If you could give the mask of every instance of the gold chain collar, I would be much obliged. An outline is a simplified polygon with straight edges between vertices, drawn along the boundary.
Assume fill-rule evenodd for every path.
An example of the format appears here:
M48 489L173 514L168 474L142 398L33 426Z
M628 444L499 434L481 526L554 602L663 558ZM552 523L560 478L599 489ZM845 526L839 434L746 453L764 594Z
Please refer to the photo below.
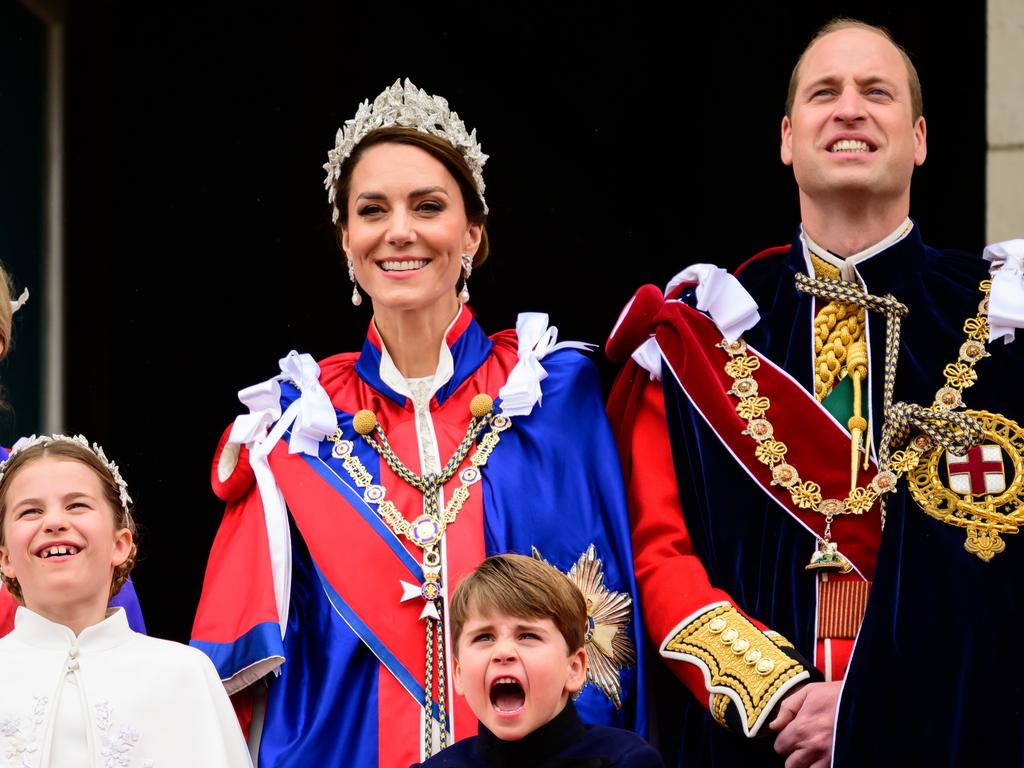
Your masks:
M356 485L363 490L363 500L369 504L375 504L379 515L397 536L403 536L423 550L423 584L402 600L418 596L426 602L421 618L426 619L425 650L423 749L426 755L433 754L433 695L435 674L437 679L438 703L439 748L446 747L450 724L448 713L443 587L441 576L441 543L447 527L455 522L470 493L470 487L481 480L481 472L500 440L500 434L511 426L511 419L503 413L494 413L492 397L479 393L470 403L471 421L455 452L439 473L416 475L404 465L391 448L383 429L372 411L362 409L353 416L353 429L400 478L423 494L425 511L410 522L386 496L386 490L382 484L373 482L373 477L355 453L353 440L344 439L340 427L327 439L333 443L332 456L339 460ZM452 494L442 512L438 507L437 497L444 483L451 479L474 443L476 447L470 458L470 466L459 472L460 485ZM487 430L480 442L476 442L483 430Z
M947 467L948 485L942 481L938 466L945 452L940 445L925 445L925 451L905 455L893 454L893 462L899 460L908 473L908 487L916 503L929 515L943 522L966 529L965 549L987 562L1007 546L999 534L1017 533L1024 520L1024 428L1000 414L967 409L962 394L978 381L975 364L990 355L984 347L989 335L988 308L991 280L985 279L978 286L983 295L976 315L967 319L962 328L968 339L960 346L958 360L942 369L946 384L936 392L933 408L949 412L958 411L980 421L986 443L1000 450L999 467L1003 472L1002 453L1009 457L1014 473L1013 480L1007 485L1003 474L1001 491L988 492L987 485L981 494L974 493L973 478L966 493L955 490ZM963 454L952 453L959 458L970 458Z
M363 489L363 501L377 506L378 514L396 535L403 536L424 550L424 564L432 567L440 565L440 554L437 548L448 525L453 524L470 494L470 487L481 479L481 472L500 440L500 434L511 426L511 418L503 413L489 415L492 402L488 395L476 395L471 404L472 419L462 442L471 441L480 424L477 419L487 419L490 428L480 441L470 458L470 466L459 473L460 484L448 500L442 514L429 510L410 521L400 512L392 501L386 498L386 490L382 484L374 483L372 475L354 452L353 441L344 439L340 428L328 440L333 443L332 456L342 461L342 465L359 488ZM369 411L360 411L353 420L353 428L395 471L396 475L423 493L425 484L444 478L428 475L421 478L405 468L392 451L375 416ZM380 442L370 439L369 435L376 431L381 436Z
M960 348L959 359L944 368L947 385L938 391L932 410L897 403L886 411L878 471L869 485L854 486L845 499L823 498L819 483L801 479L798 469L784 460L789 448L775 436L775 427L766 416L771 403L769 398L759 394L754 372L760 368L760 359L747 353L746 343L741 339L731 342L724 340L718 344L729 356L724 370L734 381L727 393L740 399L735 411L748 423L743 432L756 442L755 457L772 470L772 484L788 489L792 502L799 508L815 510L825 516L825 530L806 569L850 571L853 567L838 551L838 544L831 540L831 525L836 515L865 513L881 497L895 490L899 477L917 466L925 452L934 450L940 442L959 447L976 444L981 431L970 412L953 414L953 409L962 404L960 393L977 380L974 363L988 355L983 344L988 333L987 304L991 282L986 280L979 286L985 294L977 316L966 321L963 327L969 338ZM887 359L895 356L899 346L898 324L895 335L887 333L886 399L890 400L894 388L895 364ZM925 430L910 441L905 449L889 455L888 446L904 438L912 424ZM797 289L805 290L814 283L834 284L832 290L845 288L830 281L815 281L797 274ZM926 422L943 415L951 422L937 429ZM886 301L902 307L889 298L869 299ZM880 504L884 525L884 504Z
M824 498L820 484L801 478L798 469L785 461L789 446L776 438L776 428L767 417L771 402L769 398L760 394L754 374L760 367L761 359L747 353L747 345L741 338L734 342L723 341L718 344L729 356L724 370L734 380L728 394L740 399L735 409L739 416L747 422L743 432L756 442L755 457L773 471L771 485L788 489L792 502L799 508L816 510L825 516L826 524L823 537L807 568L813 570L825 569L848 572L853 568L837 551L837 544L831 540L831 523L836 514L864 514L879 496L894 490L899 474L890 470L881 468L869 485L853 488L845 499Z

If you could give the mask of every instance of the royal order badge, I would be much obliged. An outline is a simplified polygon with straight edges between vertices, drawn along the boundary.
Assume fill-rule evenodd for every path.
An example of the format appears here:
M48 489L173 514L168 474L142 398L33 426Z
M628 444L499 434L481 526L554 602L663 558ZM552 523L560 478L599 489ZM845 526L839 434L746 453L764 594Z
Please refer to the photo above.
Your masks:
M990 356L985 347L989 334L988 310L991 279L980 282L979 289L983 295L976 316L967 318L962 326L967 339L960 347L958 359L943 369L946 385L937 391L933 408L937 411L957 411L976 421L981 429L982 439L964 454L957 454L935 445L924 435L919 435L912 443L913 451L899 452L908 462L908 487L916 503L928 514L943 522L967 529L965 549L987 562L1007 547L1000 534L1016 534L1024 516L1024 428L1001 414L965 409L962 394L978 380L976 363Z
M595 546L591 543L566 574L569 579L582 593L586 603L588 627L585 637L585 647L588 655L587 682L593 684L609 698L617 709L621 709L621 670L636 664L635 648L626 630L632 611L632 599L628 593L609 590L604 583L603 564L597 555ZM546 562L535 546L532 550L533 558Z
M1024 518L1024 429L1004 416L984 411L966 410L965 414L977 420L985 434L982 442L968 451L966 455L957 455L937 446L921 454L919 464L908 475L909 489L916 503L928 514L946 523L965 528L967 533L965 548L987 562L1007 547L1000 534L1017 532Z

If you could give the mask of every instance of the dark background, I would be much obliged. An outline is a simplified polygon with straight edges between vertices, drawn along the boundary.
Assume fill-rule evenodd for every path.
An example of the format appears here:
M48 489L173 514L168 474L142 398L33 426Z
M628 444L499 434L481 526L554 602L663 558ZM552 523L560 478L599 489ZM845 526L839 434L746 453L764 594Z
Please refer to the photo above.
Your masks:
M293 347L318 357L358 348L370 315L369 303L354 309L329 218L321 168L338 126L400 75L445 98L477 133L491 159L485 169L492 257L472 278L473 308L488 331L512 326L520 310L547 310L564 338L602 342L622 305L643 282L663 283L684 266L701 260L733 265L764 248L790 241L799 219L792 173L778 161L778 133L789 72L806 40L821 23L842 12L889 26L917 62L924 88L930 157L915 177L912 212L931 243L980 250L984 237L985 21L983 8L943 15L932 4L864 2L766 5L717 4L658 15L649 5L257 3L166 4L71 1L67 18L66 90L67 428L101 442L124 469L143 529L136 581L151 634L186 640L221 507L208 488L209 464L219 433L241 409L235 391L276 373L276 360ZM25 334L42 306L38 301L19 314L16 333ZM37 428L12 396L21 433ZM19 385L17 356L2 374L13 390ZM597 357L607 387L615 369ZM4 14L32 19L16 2ZM19 288L28 280L13 266ZM21 204L39 191L22 190Z

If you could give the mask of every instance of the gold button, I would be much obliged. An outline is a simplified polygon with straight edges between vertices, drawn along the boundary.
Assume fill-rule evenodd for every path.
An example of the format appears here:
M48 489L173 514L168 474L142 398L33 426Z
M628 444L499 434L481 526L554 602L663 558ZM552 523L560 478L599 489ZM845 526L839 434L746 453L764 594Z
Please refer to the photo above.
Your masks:
M490 413L493 408L493 399L487 393L479 393L470 401L470 411L472 416L479 419Z
M354 416L352 423L354 430L361 435L369 435L376 428L378 421L373 411L366 409L358 411Z
M763 675L767 675L774 669L774 663L771 659L763 658L757 662L755 668L757 673Z
M738 655L742 655L749 649L750 645L748 640L741 638L734 642L731 649L734 654Z
M735 641L736 641L739 635L738 631L735 629L728 629L723 632L721 638L723 643L730 645Z
M727 624L726 620L720 617L717 617L710 622L708 626L709 631L716 634L722 632L726 628Z
M762 653L757 649L751 649L744 657L744 662L750 665L753 665L759 661L762 657Z

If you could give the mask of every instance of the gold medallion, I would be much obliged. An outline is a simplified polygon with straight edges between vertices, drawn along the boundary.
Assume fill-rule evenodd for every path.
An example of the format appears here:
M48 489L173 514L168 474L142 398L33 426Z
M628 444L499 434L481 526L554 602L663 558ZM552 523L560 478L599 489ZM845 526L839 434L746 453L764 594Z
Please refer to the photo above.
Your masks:
M963 455L953 454L937 445L923 452L917 465L907 476L909 490L915 501L927 514L943 522L967 529L965 549L987 562L1007 547L1000 534L1016 534L1024 518L1024 428L1006 417L985 411L965 410L965 414L977 420L981 425L984 435L982 442Z

